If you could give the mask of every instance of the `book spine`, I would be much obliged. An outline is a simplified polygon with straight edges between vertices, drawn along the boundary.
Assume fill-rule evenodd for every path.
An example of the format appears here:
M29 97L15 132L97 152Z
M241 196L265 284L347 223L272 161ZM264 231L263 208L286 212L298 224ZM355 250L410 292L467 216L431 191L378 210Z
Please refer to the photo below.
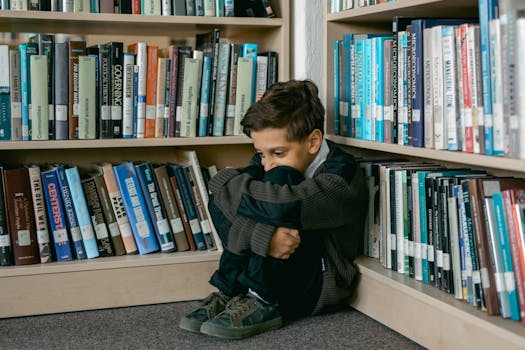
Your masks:
M212 59L209 55L203 55L203 64L201 84L201 92L199 110L198 131L197 136L202 137L207 136L208 125L209 119L209 105L210 89L211 81Z
M525 201L525 191L519 189L517 190L503 191L505 210L505 214L507 218L509 230L509 241L515 274L515 278L519 303L521 322L523 325L525 322L525 280L524 276L525 262L525 257L523 253L523 232L520 214L520 207Z
M179 46L171 45L168 50L168 54L170 61L170 65L169 72L170 70L169 85L169 94L168 105L169 109L168 124L168 137L175 137L176 117L176 108L177 98L178 82L179 50Z
M174 136L177 137L181 136L181 125L183 113L183 94L185 70L185 58L191 58L192 54L192 50L191 47L179 47L178 66L178 73L177 77L178 81L177 86L176 106L175 115L175 123Z
M204 206L205 205L197 187L197 182L193 168L190 166L188 166L183 169L186 171L186 175L189 181L189 184L191 188L191 195L196 207L200 225L202 234L203 234L206 246L208 250L212 250L216 249L216 245L212 236L212 230L209 218Z
M82 189L81 182L77 167L72 167L65 170L66 177L69 185L72 200L79 226L87 257L89 259L94 258L99 256L97 242L91 221L84 193Z
M8 227L7 214L7 205L5 200L0 200L0 266L8 266L13 265L13 254L11 246ZM4 170L0 165L0 198L5 199L4 186Z
M230 58L230 44L224 43L219 44L219 60L217 68L217 77L215 89L215 97L213 127L212 136L223 136L224 134L227 101L228 81L228 77Z
M144 138L153 138L155 135L155 117L156 107L157 85L158 63L158 46L148 45L147 50L147 69L146 92L146 102L145 125L145 131Z
M423 108L424 130L424 134L425 140L424 144L425 148L434 148L434 126L433 103L433 99L432 59L432 28L424 28L423 33Z
M41 263L47 263L52 261L50 246L50 240L47 221L44 196L40 174L40 168L37 166L33 166L28 169L32 196L35 219L36 235L38 245L40 260Z
M267 88L268 61L268 56L258 55L256 61L256 83L255 88L256 92L255 101L256 102L260 100L264 94ZM220 74L220 70L219 73Z
M54 59L55 61L54 52L54 35L48 35L38 34L38 51L40 55L47 55L48 93L48 110L49 124L48 122L49 130L49 139L54 141L55 137L55 118L54 95ZM48 6L44 5L45 10L40 9L40 11L50 11L50 2L40 1L39 7L42 7L43 3L47 3Z
M447 149L447 140L445 135L447 135L446 120L444 116L443 99L444 101L443 88L443 66L442 43L441 34L442 26L437 26L432 28L432 70L433 104L434 126L434 149Z
M225 17L233 17L235 12L234 9L234 0L224 0L224 7Z
M241 46L238 44L231 44L230 65L229 72L229 80L228 103L226 112L225 131L225 136L230 136L234 135L235 110L236 104L237 82L238 59L241 53Z
M471 72L470 70L468 53L469 45L467 38L467 30L468 24L463 24L454 28L455 32L456 55L457 75L457 86L458 104L460 113L460 117L462 121L462 130L461 130L463 139L462 146L462 151L465 152L473 153L474 143L473 135L472 114Z
M162 0L161 9L161 14L164 16L168 16L172 15L171 4L171 0Z
M216 16L219 17L225 17L225 0L216 0Z
M155 122L155 138L162 138L164 135L164 123L166 96L165 92L166 90L167 83L166 79L167 71L169 64L169 58L158 57L157 83L156 89L157 91L156 99Z
M73 252L77 260L82 260L87 258L86 251L82 239L82 235L73 204L70 187L66 177L64 166L56 166L55 170L58 181L59 189L64 210L64 214L66 218L68 227L73 244L74 251Z
M398 144L403 145L408 145L408 92L408 39L408 35L407 31L400 31L398 34L398 104Z
M417 147L424 147L425 142L424 137L425 133L424 128L425 127L424 118L425 113L424 108L424 92L423 81L424 67L423 38L424 29L423 20L416 20L411 22L412 28L412 79L413 83L412 96L412 146Z
M485 131L483 113L482 81L481 70L480 39L480 29L479 25L473 25L468 28L469 52L469 68L471 68L471 78L472 110L473 134L474 147L473 151L478 154L485 153Z
M137 138L144 138L145 136L146 105L147 76L148 59L147 48L146 43L140 42L134 45L131 49L135 53L136 57L136 63L139 68L138 79L138 94L137 117Z
M353 40L353 34L344 34L339 49L339 65L338 69L340 74L338 78L339 82L339 100L343 102L339 107L339 114L342 116L334 120L334 128L337 122L338 134L340 135L347 136L351 136L351 125L349 125L349 116L351 119L351 110L350 112L349 107L351 92L351 78L350 74L351 68L351 48Z
M490 5L498 1L488 0L479 0L479 4L478 8L479 12L480 32L481 69L483 100L483 114L484 122L485 154L489 155L493 155L493 122L492 97L491 66L492 68L491 60L489 32L489 21L495 17L494 7Z
M183 224L185 233L186 233L186 237L190 250L193 251L197 250L195 242L193 235L184 206L182 199L182 195L175 176L172 172L169 176L170 182L173 190L177 205L179 209Z
M123 243L127 254L133 254L137 253L137 248L127 214L124 205L121 193L118 187L112 165L108 163L102 166L102 170L112 209L116 219Z
M167 215L161 200L160 192L156 183L151 165L148 162L135 166L135 168L140 185L144 194L145 203L158 241L162 252L172 252L177 250L170 228Z
M216 15L216 13L215 0L203 0L204 16L208 16L215 17Z
M9 62L10 58L8 45L0 45L0 140L10 140L12 131L11 126L11 115L10 96L11 92L10 83L10 66Z
M82 185L92 224L93 225L97 242L99 256L104 257L114 255L107 226L103 214L95 183L93 178L90 178L82 180Z
M499 19L494 19L489 22L489 39L490 61L491 68L490 70L491 92L492 102L491 100L492 112L492 155L503 155L505 146L504 131L503 91L502 70L501 36Z
M138 108L138 88L139 72L139 68L136 64L133 67L133 105L132 126L132 138L137 138L137 128Z
M429 274L428 251L428 241L427 218L426 193L425 192L425 172L417 172L418 180L418 185L419 209L419 221L420 239L421 245L420 249L421 253L421 279L425 284L429 284Z
M111 120L110 124L111 134L111 138L122 138L122 122L123 90L123 62L124 58L123 47L123 42L111 42L110 47L111 80L110 90L112 90L111 97Z
M173 0L172 2L172 6L173 14L176 16L186 16L186 0Z
M68 128L68 116L69 94L69 78L68 59L68 43L55 43L54 48L54 55L55 59L54 64L54 80L55 84L54 88L55 104L55 138L58 140L67 140L69 135Z
M49 125L47 88L48 84L47 79L47 56L43 55L31 55L30 60L30 77L32 88L30 92L31 96L31 117L30 117L32 126L31 135L31 140L49 140Z
M78 139L96 139L96 83L95 79L96 73L96 57L90 56L79 56L79 129Z
M57 261L68 261L72 259L70 244L68 236L67 229L62 202L60 196L60 187L56 173L53 169L42 173L42 180L47 209L50 219L50 224L55 250Z
M21 83L20 50L9 50L10 84L9 82L10 90L10 104L11 126L11 140L13 141L22 140L22 121L21 98Z
M386 38L378 37L374 38L375 50L375 60L376 68L375 70L377 83L374 87L377 89L375 97L375 135L374 140L380 142L384 142L385 137L384 104L385 106L384 97L385 86L384 75L385 66L384 63L384 43ZM348 105L347 103L345 108L346 112L348 116Z
M461 149L461 122L457 114L457 100L456 91L457 87L456 72L454 32L454 28L451 26L442 26L443 74L444 110L444 117L446 121L447 129L447 149L455 151Z
M79 56L86 56L86 45L85 41L69 41L69 109L68 113L69 139L71 140L78 139L78 127L79 105Z
M143 16L144 15L161 15L161 0L142 0L141 8Z
M127 162L113 167L116 180L121 193L124 205L140 255L145 254L160 250L155 236L155 232L148 214L143 194L136 173L133 163Z
M237 86L234 128L234 135L242 135L242 131L240 122L251 104L251 96L253 88L253 78L252 80L254 60L251 58L239 57L238 61Z
M123 107L122 130L122 134L123 138L133 138L133 119L134 90L134 81L133 77L134 69L134 54L126 52L124 53L123 80Z
M195 137L196 135L197 110L200 80L199 79L199 72L201 65L201 59L185 58L184 63L184 77L182 89L183 100L180 133L180 137Z
M100 86L99 91L100 111L99 132L99 138L104 139L108 139L112 137L111 122L111 112L112 88L110 52L110 44L101 44L99 47L99 60L100 64L99 75Z

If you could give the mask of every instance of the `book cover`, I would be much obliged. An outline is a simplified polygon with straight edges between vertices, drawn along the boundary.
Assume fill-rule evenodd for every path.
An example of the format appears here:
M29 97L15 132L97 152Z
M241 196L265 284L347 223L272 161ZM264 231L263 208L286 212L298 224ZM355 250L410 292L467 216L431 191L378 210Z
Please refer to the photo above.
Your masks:
M11 140L11 105L10 96L11 92L10 83L10 76L9 49L8 45L0 45L0 140Z
M215 94L213 129L212 136L222 136L224 135L227 101L228 81L230 62L230 44L226 43L219 43L219 53L217 69L217 77L214 94Z
M78 136L79 139L96 139L96 59L98 58L91 56L78 56L79 78L79 97Z
M164 137L165 131L167 135L168 130L165 130L165 124L167 125L168 118L166 118L165 108L166 102L166 88L169 88L169 81L167 81L167 77L169 77L169 70L170 63L168 58L160 57L158 59L157 84L156 106L155 113L155 137L160 138Z
M234 135L243 135L240 123L246 112L251 105L251 100L252 90L254 89L253 82L253 70L254 62L253 58L239 57L238 62L236 102L235 107Z
M144 163L135 165L135 168L140 185L144 194L145 203L158 241L162 252L172 252L177 250L170 227L167 215L163 203L162 203L160 191L154 175L152 166L148 163Z
M138 180L134 166L130 161L113 167L115 178L121 193L124 205L132 230L139 253L145 254L160 250L159 248L153 227L146 206L143 193Z
M211 84L212 62L212 57L204 54L203 59L202 73L201 84L201 91L199 109L198 127L198 131L197 136L202 137L207 136L209 117L210 113L209 108L210 90Z
M83 192L78 168L76 166L65 169L65 173L69 186L73 205L78 222L87 258L95 258L99 256L97 242L91 221L84 193Z
M182 111L180 133L180 137L195 137L197 129L197 111L199 91L200 86L199 73L201 66L202 60L190 58L184 58L184 78L182 88Z
M34 264L39 263L38 249L36 237L36 232L34 218L34 213L31 194L28 170L27 168L14 169L4 170L5 203L9 227L9 232L14 258L14 264L19 265Z
M158 50L158 46L152 45L147 45L147 68L146 91L146 101L145 124L145 138L151 138L155 137L155 119L156 105L157 87L158 65L158 59L159 55Z
M127 52L124 53L123 66L123 102L122 111L123 109L122 118L122 138L133 138L133 123L134 105L134 83L133 76L135 55L131 53Z
M9 50L9 61L10 73L9 77L10 81L9 83L10 89L10 104L11 126L11 140L14 141L22 140L22 122L21 99L21 71L20 50Z
M47 62L47 56L43 55L32 55L30 58L30 77L32 89L31 90L31 105L30 118L32 126L31 136L31 140L49 140L49 120L48 97L48 75L47 71L48 67Z
M51 169L41 173L46 205L50 220L50 226L54 244L54 248L57 261L67 261L72 260L72 255L70 241L68 236L66 220L60 194L60 187L55 169Z
M0 200L0 266L8 266L13 264L13 255L9 235L6 209L6 203L4 199L4 170L0 165L0 197L3 200Z
M79 56L86 56L86 41L69 41L69 79L68 122L68 134L70 140L78 139L78 128L79 106Z
M33 205L35 221L36 235L40 259L40 263L47 263L52 261L50 242L50 238L48 228L48 222L46 214L46 210L40 170L39 166L32 166L28 168L31 191L33 201Z
M55 115L55 136L56 140L67 140L69 136L68 125L69 88L68 43L64 42L65 43L54 43L54 55L55 59L54 64L54 77Z
M139 70L138 75L137 100L137 138L144 138L145 133L146 103L147 70L148 55L147 52L147 44L143 42L139 42L128 46L128 51L134 53L136 58L136 64Z

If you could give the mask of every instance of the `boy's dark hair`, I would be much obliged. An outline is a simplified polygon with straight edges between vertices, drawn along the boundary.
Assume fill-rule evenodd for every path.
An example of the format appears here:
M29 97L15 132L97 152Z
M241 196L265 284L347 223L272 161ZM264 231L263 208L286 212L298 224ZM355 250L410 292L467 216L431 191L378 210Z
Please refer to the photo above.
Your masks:
M297 80L291 80L286 82L279 82L271 86L265 93L261 99L249 108L241 122L244 134L250 136L251 131L259 131L266 128L282 128L286 127L288 130L288 140L293 141L302 141L308 137L314 129L319 129L323 134L325 110L318 96L318 88L312 81L308 80L299 81Z

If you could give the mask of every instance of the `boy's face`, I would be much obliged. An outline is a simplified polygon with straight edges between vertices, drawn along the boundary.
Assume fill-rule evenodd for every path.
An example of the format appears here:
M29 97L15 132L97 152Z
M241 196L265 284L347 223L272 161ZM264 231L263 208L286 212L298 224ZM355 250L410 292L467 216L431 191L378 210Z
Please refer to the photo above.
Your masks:
M320 130L316 129L303 141L290 141L287 137L287 128L266 128L258 131L251 131L250 136L253 140L254 146L257 152L261 157L262 164L266 172L277 166L290 166L304 173L306 169L315 158L321 145L322 139L322 134Z

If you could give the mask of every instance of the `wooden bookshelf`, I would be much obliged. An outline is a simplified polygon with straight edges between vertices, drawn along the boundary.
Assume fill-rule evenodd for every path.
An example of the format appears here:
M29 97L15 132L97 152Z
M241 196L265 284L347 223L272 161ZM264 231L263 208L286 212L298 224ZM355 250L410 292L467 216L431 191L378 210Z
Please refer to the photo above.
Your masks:
M356 261L361 273L361 277L356 298L352 304L355 308L382 323L426 347L438 349L456 349L460 348L477 349L525 349L525 328L520 323L504 319L499 316L491 316L435 288L385 268L375 259L362 257ZM392 21L395 16L440 17L477 17L478 0L398 0L392 3L384 3L367 7L350 9L337 13L329 13L329 3L327 6L324 49L325 55L325 102L327 113L326 124L327 138L339 144L357 156L389 156L411 160L421 160L445 165L456 168L463 167L487 170L490 174L525 177L525 160L422 148L354 139L333 135L334 91L334 73L333 41L340 38L347 33L392 33Z
M124 256L25 266L0 267L0 282L2 289L0 296L0 318L168 302L204 298L212 289L207 280L218 266L220 251L208 251ZM173 40L195 46L195 35L217 28L221 29L221 39L234 43L258 42L260 51L272 50L278 52L279 81L290 79L290 5L288 0L271 1L277 18L237 18L166 16L147 16L116 14L62 13L0 10L0 32L51 33L85 39L89 45L121 40L126 45L140 40L166 48ZM0 164L7 166L18 166L22 164L48 164L57 163L78 165L81 175L91 172L94 164L103 162L142 161L164 163L176 160L176 150L195 150L201 166L215 165L219 168L244 165L254 153L250 138L242 136L228 137L100 140L0 142Z

